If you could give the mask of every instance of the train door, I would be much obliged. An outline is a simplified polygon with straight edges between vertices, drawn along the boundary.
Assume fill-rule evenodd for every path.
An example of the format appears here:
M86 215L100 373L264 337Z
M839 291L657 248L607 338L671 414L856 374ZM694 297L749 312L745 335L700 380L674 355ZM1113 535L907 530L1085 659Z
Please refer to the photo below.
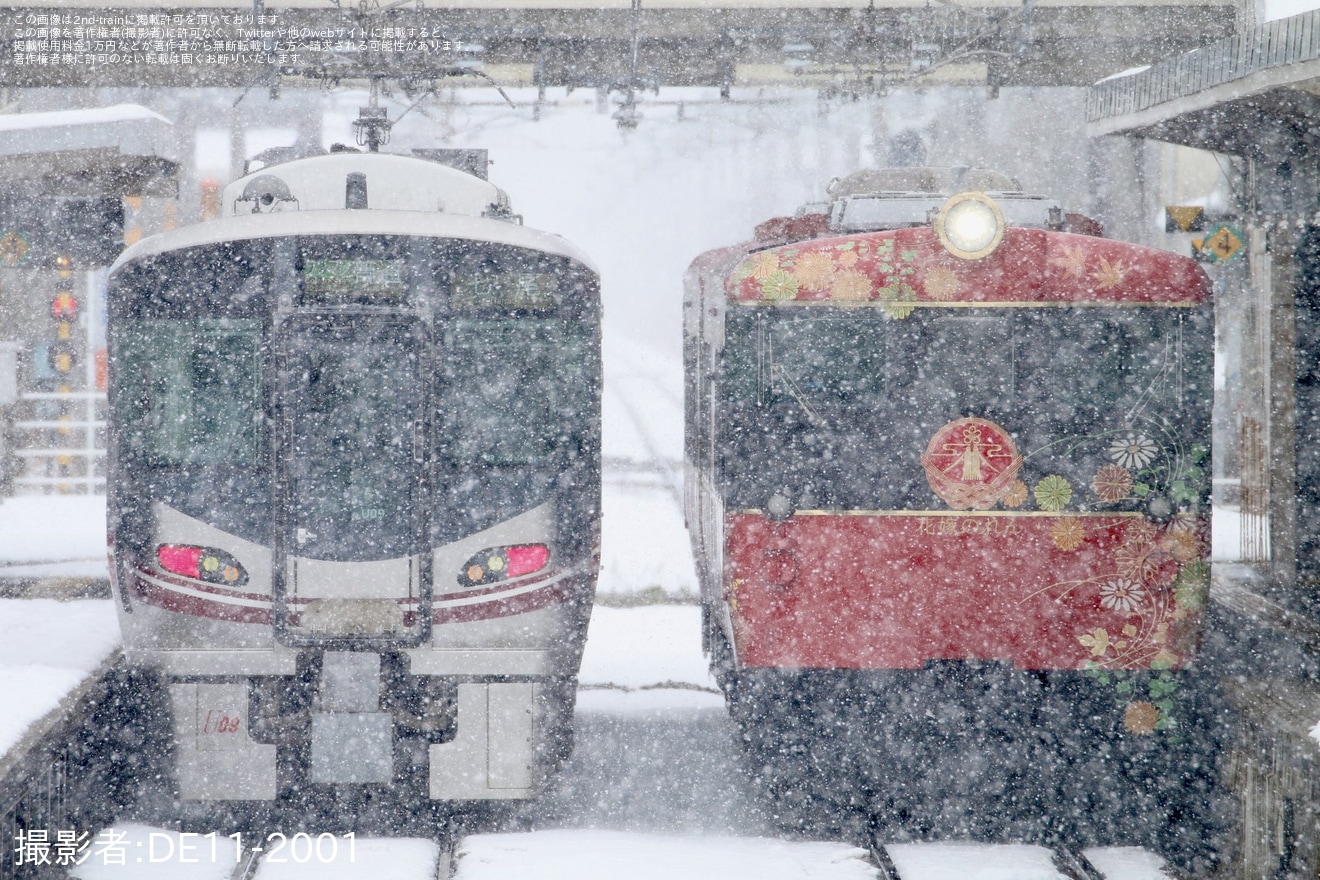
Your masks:
M429 434L427 396L430 357L427 331L416 317L383 313L308 312L293 315L276 334L278 430L274 602L277 636L284 644L332 648L385 649L417 645L430 636L431 581L425 460Z

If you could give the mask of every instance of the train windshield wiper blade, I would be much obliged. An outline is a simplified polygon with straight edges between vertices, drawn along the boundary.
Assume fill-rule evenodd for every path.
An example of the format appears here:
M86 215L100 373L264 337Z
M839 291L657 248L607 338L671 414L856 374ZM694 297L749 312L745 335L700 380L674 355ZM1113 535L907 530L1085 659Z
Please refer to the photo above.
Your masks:
M810 421L817 427L828 427L826 420L813 408L797 384L787 373L783 366L775 365L773 369L778 375L795 401L799 404L806 413Z

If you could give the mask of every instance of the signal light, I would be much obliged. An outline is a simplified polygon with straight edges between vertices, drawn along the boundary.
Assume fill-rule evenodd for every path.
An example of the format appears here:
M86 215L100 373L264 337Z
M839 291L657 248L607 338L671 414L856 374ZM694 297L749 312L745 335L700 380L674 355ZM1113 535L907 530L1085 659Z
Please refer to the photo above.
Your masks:
M244 586L248 581L248 574L239 562L230 554L222 550L189 545L164 544L157 547L157 560L161 568L176 574L203 581L232 586Z
M458 576L458 584L463 587L475 587L519 577L539 571L548 565L551 551L545 544L527 544L492 548L479 552L469 559Z
M76 350L68 342L56 342L47 347L47 358L49 369L53 372L59 374L67 374L72 371L77 362Z
M51 309L53 317L58 320L70 320L76 316L80 305L78 300L67 290L60 290L52 301Z

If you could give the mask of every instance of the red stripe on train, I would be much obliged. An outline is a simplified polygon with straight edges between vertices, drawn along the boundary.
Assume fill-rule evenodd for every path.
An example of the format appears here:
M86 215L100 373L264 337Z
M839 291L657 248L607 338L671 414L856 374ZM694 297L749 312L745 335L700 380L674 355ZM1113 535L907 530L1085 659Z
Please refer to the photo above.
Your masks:
M201 583L171 584L171 580L152 572L149 579L142 572L130 570L128 585L136 598L147 604L185 615L245 624L272 625L271 601L262 595L219 590ZM434 624L468 622L516 615L575 600L585 587L585 579L571 577L560 579L537 588L502 599L492 595L488 600L455 607L435 607L432 615ZM255 601L260 605L240 604L240 600L248 603ZM494 591L483 591L484 596ZM194 593L207 593L203 597Z

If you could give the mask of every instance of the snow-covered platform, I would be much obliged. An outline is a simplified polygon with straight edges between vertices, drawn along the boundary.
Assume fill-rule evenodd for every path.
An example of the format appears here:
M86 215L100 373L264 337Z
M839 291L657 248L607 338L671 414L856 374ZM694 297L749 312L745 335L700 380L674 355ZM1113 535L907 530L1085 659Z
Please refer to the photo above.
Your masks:
M111 602L103 600L0 599L0 693L3 697L4 712L0 713L0 780L30 743L35 742L59 721L68 704L117 657L120 641L119 625Z
M242 860L254 857L250 847L260 845L265 849L252 877L256 880L486 880L832 880L1032 880L1069 880L1048 849L1036 846L953 843L904 844L885 847L889 864L882 870L865 849L838 842L704 836L669 836L598 830L556 830L472 835L459 841L452 858L434 841L406 838L356 838L315 835L247 841L221 835L184 834L134 823L103 830L86 850L83 862L70 868L69 877L78 880L229 880ZM1169 880L1157 855L1136 848L1089 849L1084 855L1106 880Z
M52 495L0 498L0 583L58 579L64 581L108 581L106 534L105 496L97 495Z

